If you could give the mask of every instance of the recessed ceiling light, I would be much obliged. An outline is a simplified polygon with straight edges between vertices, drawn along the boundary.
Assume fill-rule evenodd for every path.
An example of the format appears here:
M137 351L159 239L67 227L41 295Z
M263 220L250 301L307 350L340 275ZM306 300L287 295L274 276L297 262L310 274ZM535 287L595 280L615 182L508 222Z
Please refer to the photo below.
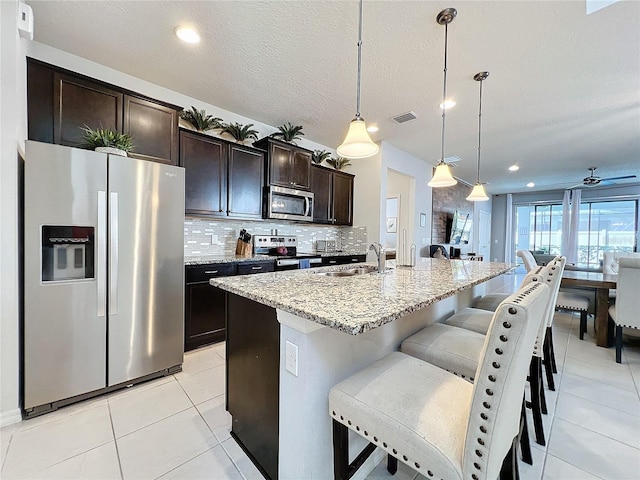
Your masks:
M514 172L519 170L519 166L514 164L509 167L508 166L508 170Z
M439 107L439 108L444 109L448 109L454 107L456 104L457 103L453 100L445 100L445 102L440 104Z
M179 27L181 26L175 28L175 33L178 38L183 41L187 43L195 44L200 42L200 35L196 31L191 28L187 27Z
M379 131L379 127L376 125L371 125L367 127L367 131L371 133L375 133L375 132Z
M534 187L535 185L535 183L533 182L528 182L526 186L530 188Z

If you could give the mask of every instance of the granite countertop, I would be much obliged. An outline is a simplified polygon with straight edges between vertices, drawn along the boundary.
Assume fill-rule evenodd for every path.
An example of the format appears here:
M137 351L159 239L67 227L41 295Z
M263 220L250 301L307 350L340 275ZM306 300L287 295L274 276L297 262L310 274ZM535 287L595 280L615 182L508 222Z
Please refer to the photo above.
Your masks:
M345 277L330 277L316 274L323 271L333 271L353 268L359 265L373 266L373 264L354 264L320 268L267 273L241 277L226 277L210 279L210 283L227 291L352 335L363 333L383 325L515 268L516 264L482 262L462 260L444 260L421 257L415 267L400 267L381 274L375 273Z
M265 255L254 255L247 257L235 255L193 255L184 257L184 265L196 265L220 263L227 263L253 261L273 261L277 257ZM355 252L342 251L338 252L315 252L311 254L323 257L359 255L367 254L365 252ZM300 254L310 255L308 252L300 252Z
M197 265L221 263L247 262L250 261L274 261L276 257L265 255L253 255L248 257L236 255L222 255L218 256L206 255L201 256L184 256L184 265Z

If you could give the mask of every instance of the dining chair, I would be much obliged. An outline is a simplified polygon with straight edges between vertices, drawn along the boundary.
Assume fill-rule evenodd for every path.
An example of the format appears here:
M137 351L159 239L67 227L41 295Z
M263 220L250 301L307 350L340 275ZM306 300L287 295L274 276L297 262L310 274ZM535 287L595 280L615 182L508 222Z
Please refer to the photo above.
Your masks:
M631 252L609 251L603 251L603 273L617 275L619 267L619 258L640 258L640 252ZM617 295L617 289L609 289L609 299L615 299Z
M622 340L623 328L640 330L640 296L638 293L638 285L640 285L640 257L619 257L616 303L609 307L609 316L616 326L615 330L616 362L621 364L622 346Z
M388 453L387 469L394 474L399 460L429 479L463 479L479 480L501 478L518 478L516 447L520 423L521 403L530 357L549 297L549 288L541 283L533 283L514 294L497 309L482 348L473 385L445 370L401 352L394 352L334 386L329 393L329 410L333 425L334 479L348 480L377 446ZM370 444L349 464L349 429L367 440Z

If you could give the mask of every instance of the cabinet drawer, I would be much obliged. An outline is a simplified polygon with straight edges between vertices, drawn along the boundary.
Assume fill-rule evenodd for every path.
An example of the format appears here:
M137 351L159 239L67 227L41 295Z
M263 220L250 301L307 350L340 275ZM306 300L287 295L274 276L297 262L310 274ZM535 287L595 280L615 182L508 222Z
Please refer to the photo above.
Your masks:
M275 267L274 262L270 261L268 262L243 262L238 264L238 275L256 274L257 273L273 272Z
M208 279L223 276L231 276L236 274L236 264L232 263L217 263L213 264L207 264L190 266L186 266L186 283L206 282Z

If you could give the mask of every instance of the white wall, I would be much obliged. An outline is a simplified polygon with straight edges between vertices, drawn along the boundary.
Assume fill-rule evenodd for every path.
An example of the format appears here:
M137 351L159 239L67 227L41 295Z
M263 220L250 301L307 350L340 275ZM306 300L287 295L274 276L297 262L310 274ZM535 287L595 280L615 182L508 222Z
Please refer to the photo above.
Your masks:
M415 179L411 176L401 174L391 169L387 169L387 198L395 196L399 197L399 210L397 213L397 255L396 257L401 264L408 264L410 260L409 256L411 243L415 243L412 239L414 238L415 184ZM406 245L403 245L404 231L406 229ZM385 230L385 238L392 234L386 233L386 224L382 226ZM418 251L415 255L418 256ZM406 256L402 257L403 253Z
M418 253L422 246L431 244L432 191L427 184L431 178L432 166L420 159L401 150L386 142L381 143L382 166L385 178L388 169L414 179L414 200L410 206L413 219L413 231L409 232L407 244L415 243ZM426 223L425 227L420 227L420 213L426 214ZM385 180L384 190L385 196L391 194ZM383 207L380 213L383 217L385 211ZM382 222L382 229L386 226Z
M351 165L344 170L355 175L354 184L354 225L367 227L367 239L369 244L374 241L381 242L383 238L380 233L381 229L381 218L385 215L386 207L386 176L382 179L381 170L381 151L375 156L363 159L351 160ZM375 255L369 251L368 260L374 262Z
M17 0L0 2L0 205L0 305L0 427L20 420L18 389L19 389L19 352L18 321L19 315L18 284L18 151L24 152L23 140L26 136L26 74L21 52L24 41L20 40L17 29Z

